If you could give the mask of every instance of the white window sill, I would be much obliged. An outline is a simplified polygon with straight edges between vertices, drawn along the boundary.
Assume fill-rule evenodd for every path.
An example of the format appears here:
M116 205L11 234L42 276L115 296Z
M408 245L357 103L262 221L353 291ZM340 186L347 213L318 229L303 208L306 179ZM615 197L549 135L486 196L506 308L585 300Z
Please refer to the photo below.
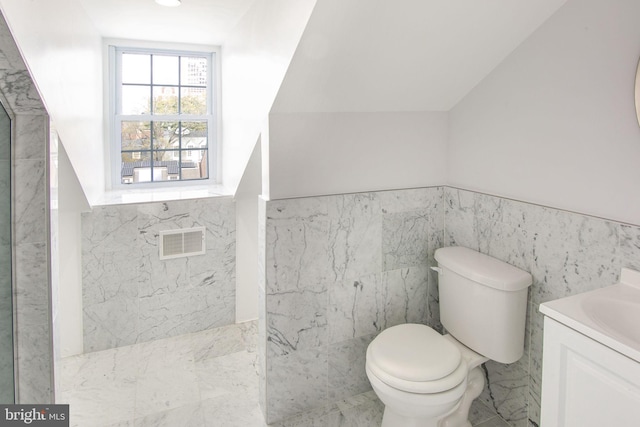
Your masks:
M93 206L118 205L170 201L217 197L226 197L233 196L232 192L223 186L219 185L211 185L209 186L181 186L173 188L154 188L114 190L106 191L99 200L94 203Z

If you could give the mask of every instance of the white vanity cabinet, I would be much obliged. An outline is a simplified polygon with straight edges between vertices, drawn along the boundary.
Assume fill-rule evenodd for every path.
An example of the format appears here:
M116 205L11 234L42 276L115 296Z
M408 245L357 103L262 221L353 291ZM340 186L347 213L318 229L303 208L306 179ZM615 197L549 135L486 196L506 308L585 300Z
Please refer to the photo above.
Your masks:
M541 427L640 427L640 363L545 315L544 330Z

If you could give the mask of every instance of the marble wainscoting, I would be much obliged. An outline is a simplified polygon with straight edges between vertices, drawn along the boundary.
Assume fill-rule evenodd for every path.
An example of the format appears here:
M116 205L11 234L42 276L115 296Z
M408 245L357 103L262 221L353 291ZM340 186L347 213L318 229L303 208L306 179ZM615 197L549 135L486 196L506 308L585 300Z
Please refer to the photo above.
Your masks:
M259 332L265 357L261 362L261 401L267 422L271 423L371 390L364 368L366 347L379 332L388 327L406 322L427 323L429 318L429 283L433 278L428 269L435 249L443 244L443 189L439 187L269 201L261 201L260 248L264 271L264 283L260 284L261 310Z
M179 201L95 207L92 212L82 214L83 321L84 352L89 352L195 332L235 323L235 203L229 196ZM158 236L160 230L197 227L206 226L206 254L202 255L161 261L159 257Z
M514 427L539 426L542 358L543 316L537 311L540 303L606 286L618 282L621 267L640 269L640 228L598 218L453 188L445 188L445 246L462 245L496 257L532 273L533 281L529 295L529 306L525 345L525 354L521 360L511 365L504 365L489 361L486 365L487 386L480 398L484 403L492 407Z

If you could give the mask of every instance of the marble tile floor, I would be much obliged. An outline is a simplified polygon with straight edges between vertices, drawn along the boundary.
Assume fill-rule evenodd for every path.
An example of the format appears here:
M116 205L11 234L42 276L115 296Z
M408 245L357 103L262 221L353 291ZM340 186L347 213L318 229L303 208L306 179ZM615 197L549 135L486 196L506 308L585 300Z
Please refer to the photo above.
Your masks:
M69 403L72 427L266 427L258 401L258 381L256 344L257 326L254 321L206 331L66 358L61 360L57 369L59 387L57 391L57 403ZM325 408L312 411L272 425L276 427L372 427L381 425L383 407L372 391L350 398ZM470 417L474 427L509 427L507 423L480 402L475 402Z

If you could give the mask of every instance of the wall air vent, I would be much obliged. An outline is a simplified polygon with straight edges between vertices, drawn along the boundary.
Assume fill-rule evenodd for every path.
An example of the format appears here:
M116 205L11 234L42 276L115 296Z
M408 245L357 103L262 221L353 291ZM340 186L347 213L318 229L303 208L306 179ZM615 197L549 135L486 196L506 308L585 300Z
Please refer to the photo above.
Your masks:
M169 230L160 231L159 236L159 254L160 260L170 259L189 256L205 254L205 227L196 227L196 228Z

